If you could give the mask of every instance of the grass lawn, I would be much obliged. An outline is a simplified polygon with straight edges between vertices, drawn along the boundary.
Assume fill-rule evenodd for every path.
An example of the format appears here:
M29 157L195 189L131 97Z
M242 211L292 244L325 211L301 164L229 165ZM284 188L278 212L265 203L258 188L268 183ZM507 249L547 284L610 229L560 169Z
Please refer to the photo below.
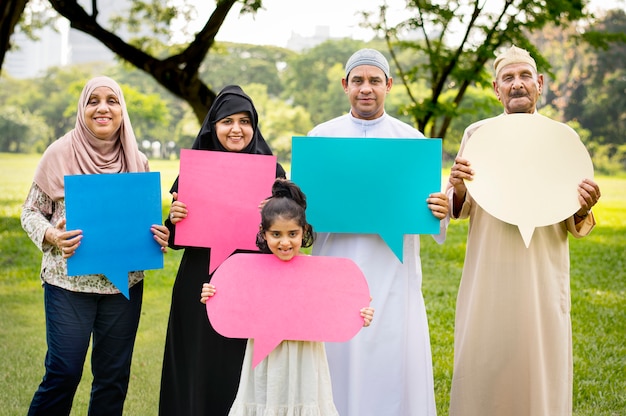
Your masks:
M605 416L626 415L626 178L599 177L603 196L594 211L599 223L590 236L580 240L570 239L571 262L572 310L574 346L574 415ZM0 154L0 325L0 415L25 415L33 394L43 374L43 361L46 349L42 291L38 277L41 255L21 228L19 218L21 205L28 191L40 155L22 155ZM453 332L455 300L464 256L467 221L451 223L446 243L440 246L430 238L422 238L422 251L424 278L423 290L428 310L433 356L438 415L447 415L453 356ZM166 256L164 269L148 271L145 286L143 311L135 348L129 393L125 407L125 414L135 416L156 416L164 338L168 318L171 290L181 253L170 250ZM169 204L168 190L177 173L178 161L151 161L151 170L161 172L164 212ZM75 399L72 415L85 415L89 398L90 370L88 361ZM125 199L120 195L120 208Z

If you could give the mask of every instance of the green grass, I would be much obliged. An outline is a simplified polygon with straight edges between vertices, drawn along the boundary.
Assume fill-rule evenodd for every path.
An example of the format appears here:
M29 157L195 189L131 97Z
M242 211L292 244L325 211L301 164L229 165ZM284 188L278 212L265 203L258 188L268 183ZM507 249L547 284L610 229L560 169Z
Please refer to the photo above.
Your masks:
M572 314L574 345L574 416L609 416L626 415L626 178L599 177L603 196L594 211L599 224L589 237L570 240L571 258ZM0 416L25 414L33 394L43 374L43 361L46 349L43 307L43 294L38 277L41 255L22 230L19 221L20 207L30 186L39 155L20 155L0 154L0 335ZM433 357L438 415L447 416L453 356L453 331L455 302L464 256L467 221L453 221L450 226L447 241L439 247L431 238L422 238L422 253L424 277L423 289L428 311ZM172 286L181 253L172 250L165 257L165 269L147 272L142 315L135 350L125 414L134 416L157 415L161 364ZM178 163L174 161L151 161L151 169L162 173L164 214L169 204L168 190L178 171ZM91 376L88 362L75 399L72 415L85 415L88 404Z

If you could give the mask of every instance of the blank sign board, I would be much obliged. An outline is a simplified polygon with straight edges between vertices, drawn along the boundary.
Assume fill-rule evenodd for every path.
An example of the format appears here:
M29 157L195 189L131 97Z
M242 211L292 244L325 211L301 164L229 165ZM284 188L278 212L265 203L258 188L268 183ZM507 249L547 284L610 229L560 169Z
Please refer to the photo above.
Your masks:
M591 158L576 132L566 125L539 115L527 114L511 114L497 117L478 128L466 143L462 156L469 161L475 173L472 181L465 181L468 190L477 203L493 216L505 222L517 225L527 248L530 244L534 228L555 224L573 215L581 207L578 198L578 184L585 178L592 179L594 174Z
M442 147L440 139L346 138L292 137L292 180L300 186L308 197L307 220L320 232L379 234L402 262L403 235L408 234L439 234L440 222L428 208L426 200L430 194L441 191L441 161Z

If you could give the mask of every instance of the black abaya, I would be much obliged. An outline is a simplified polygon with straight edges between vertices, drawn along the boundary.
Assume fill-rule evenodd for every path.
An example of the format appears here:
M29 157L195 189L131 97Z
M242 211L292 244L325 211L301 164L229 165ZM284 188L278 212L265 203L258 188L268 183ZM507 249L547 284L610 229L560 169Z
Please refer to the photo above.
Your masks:
M173 289L170 315L166 340L161 387L159 414L164 416L195 415L227 415L237 392L246 343L246 339L234 339L223 337L213 329L207 317L205 306L199 301L200 291L203 283L209 281L208 264L210 249L198 248L187 248L183 256Z
M166 338L161 383L159 416L227 416L237 392L247 340L226 338L216 332L208 320L205 306L199 301L202 284L210 281L209 266L210 248L181 247L174 245L175 227L168 218L164 223L170 231L170 247L174 249L185 249L173 287L170 313ZM214 123L228 115L244 111L250 113L254 129L253 139L242 153L271 155L271 151L258 128L258 115L249 97L238 86L229 86L224 88L216 98L192 147L201 150L226 151L220 144L215 134ZM285 177L285 170L277 163L276 177ZM178 192L177 178L170 192Z

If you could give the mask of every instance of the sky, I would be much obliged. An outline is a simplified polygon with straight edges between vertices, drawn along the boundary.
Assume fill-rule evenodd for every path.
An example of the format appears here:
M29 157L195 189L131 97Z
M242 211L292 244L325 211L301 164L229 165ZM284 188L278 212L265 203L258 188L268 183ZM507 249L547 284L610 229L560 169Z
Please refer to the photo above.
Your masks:
M240 16L238 4L231 10L216 37L218 41L272 45L284 47L293 33L305 37L314 35L316 26L328 26L332 38L351 37L356 39L369 40L374 35L371 31L358 27L362 19L360 11L376 11L382 0L263 0L264 8L253 17L249 15ZM626 10L626 0L590 0L591 10L621 8ZM189 0L198 10L199 22L204 23L214 7L215 2L204 0ZM389 7L388 15L391 23L402 18L405 0L386 0ZM495 3L499 0L484 0L488 3Z
M362 19L360 12L365 11L376 11L382 0L263 0L263 9L257 12L255 17L248 15L239 16L240 5L235 5L231 10L216 37L217 41L227 41L239 43L248 43L274 45L285 47L293 32L304 37L312 36L315 32L316 26L325 26L329 27L331 37L335 38L348 37L365 40L369 40L372 36L372 32L358 26ZM204 22L214 7L214 2L203 0L188 0L194 3L199 13L199 17L204 17L199 21ZM389 16L398 16L406 0L387 0L390 9Z

